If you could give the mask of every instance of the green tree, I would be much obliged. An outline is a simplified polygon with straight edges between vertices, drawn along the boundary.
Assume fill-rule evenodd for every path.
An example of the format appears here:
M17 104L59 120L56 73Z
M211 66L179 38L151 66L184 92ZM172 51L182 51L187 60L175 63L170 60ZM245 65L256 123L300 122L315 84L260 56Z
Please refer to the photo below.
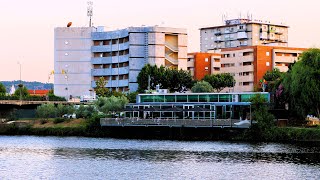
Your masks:
M132 93L128 93L126 96L130 104L131 103L136 103L136 97L138 94L138 92L130 92Z
M282 74L278 68L276 68L271 71L267 71L263 77L264 80L267 81L267 86L265 91L270 92L275 92L277 87L281 84L283 72ZM261 83L265 83L261 80L260 81Z
M85 118L87 119L93 117L91 116L97 112L95 107L92 105L85 105L81 104L78 109L77 108L75 112L78 119L79 118Z
M75 110L74 106L70 105L68 105L58 104L56 108L56 115L57 117L61 117L65 114L72 114L76 111Z
M142 69L138 75L137 80L139 86L138 89L139 92L143 92L148 89L149 81L149 76L150 78L150 89L155 89L157 84L158 84L161 82L158 80L162 78L162 76L158 70L157 66L151 66L150 64L146 64Z
M156 66L151 66L149 63L142 68L137 78L138 86L139 84L138 91L139 92L143 92L148 89L148 84L149 78L150 76L150 89L155 89L158 84L160 85L160 88L165 89L170 89L168 90L172 92L175 91L182 91L186 89L187 88L191 88L193 84L192 76L191 75L188 71L172 69L161 66L159 68Z
M216 92L220 92L222 90L227 87L233 87L235 82L234 77L229 73L222 73L220 74L215 74L207 75L201 80L203 80L209 83L213 88Z
M55 104L42 104L42 105L37 107L36 112L36 116L40 118L42 118L48 120L48 118L52 118L56 116L56 109L54 105Z
M124 109L124 106L128 103L128 99L124 96L117 97L113 96L109 97L102 97L98 99L95 103L95 105L99 111L104 113L107 114L113 114L119 112Z
M190 72L182 70L182 69L179 70L173 69L171 70L170 70L172 75L171 78L172 79L169 79L170 86L166 87L168 89L172 92L176 91L181 92L187 90L185 89L190 89L193 85L194 82L190 73Z
M209 92L213 92L213 88L208 82L204 81L200 81L195 84L194 85L191 89L192 92L195 93L200 93Z
M282 73L280 71L278 68L275 68L271 71L267 71L263 77L263 79L265 79L267 81L275 81L280 78Z
M273 136L272 135L272 129L274 126L274 116L268 112L269 108L268 104L265 98L260 94L256 94L255 96L251 97L250 102L251 100L252 112L252 120L256 121L257 123L258 124L253 124L253 127L251 133L251 138L256 139L268 139Z
M18 96L19 98L20 94L20 89L21 91L22 98L23 97L29 96L29 94L28 89L24 86L20 87L17 87L19 88L15 90L14 95L14 96Z
M6 92L6 88L5 87L1 82L0 85L0 94L5 94Z
M285 90L288 94L292 110L296 111L302 120L307 114L312 114L316 115L320 118L320 56L320 49L311 49L306 51L300 56L299 61L295 63L292 67L291 71L290 71L284 76L283 85Z
M96 95L100 97L107 97L111 95L111 93L107 87L106 89L107 80L104 79L104 77L100 77L98 81L96 81L96 85L95 92L96 90Z

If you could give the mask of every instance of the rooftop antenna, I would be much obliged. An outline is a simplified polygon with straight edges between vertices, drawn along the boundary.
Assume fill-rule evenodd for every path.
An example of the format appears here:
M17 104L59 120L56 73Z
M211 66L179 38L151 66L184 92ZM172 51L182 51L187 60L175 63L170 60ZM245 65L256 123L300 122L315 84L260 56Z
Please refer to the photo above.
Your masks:
M223 13L222 18L222 22L224 25L227 19L227 13Z
M93 26L92 25L91 20L92 20L93 12L93 2L92 1L88 1L87 4L88 4L87 11L87 15L89 18L89 27Z

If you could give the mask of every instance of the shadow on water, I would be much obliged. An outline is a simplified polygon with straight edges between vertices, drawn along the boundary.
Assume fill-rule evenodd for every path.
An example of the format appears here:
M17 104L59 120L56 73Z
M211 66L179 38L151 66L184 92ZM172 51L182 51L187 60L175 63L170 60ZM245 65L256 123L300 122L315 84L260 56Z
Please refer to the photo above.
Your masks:
M201 152L179 151L155 150L139 150L117 149L75 149L67 148L65 149L55 149L54 152L55 156L62 158L73 159L81 159L85 158L94 159L100 159L126 161L142 161L161 162L165 161L172 162L191 161L202 162L217 162L240 163L254 163L258 162L271 163L285 163L304 164L320 166L320 153L312 152L290 152L286 153L262 152Z

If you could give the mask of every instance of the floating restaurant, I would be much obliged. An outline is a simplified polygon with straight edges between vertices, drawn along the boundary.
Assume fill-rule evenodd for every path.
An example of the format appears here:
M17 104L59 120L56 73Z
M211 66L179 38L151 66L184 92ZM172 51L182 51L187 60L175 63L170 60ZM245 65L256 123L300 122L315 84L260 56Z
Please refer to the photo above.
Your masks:
M136 103L128 104L125 108L125 118L109 119L105 118L101 120L101 125L104 126L170 126L211 127L229 127L248 128L251 124L251 105L250 98L256 94L261 94L270 103L270 94L266 92L249 92L247 93L178 93L156 94L138 94L136 98Z

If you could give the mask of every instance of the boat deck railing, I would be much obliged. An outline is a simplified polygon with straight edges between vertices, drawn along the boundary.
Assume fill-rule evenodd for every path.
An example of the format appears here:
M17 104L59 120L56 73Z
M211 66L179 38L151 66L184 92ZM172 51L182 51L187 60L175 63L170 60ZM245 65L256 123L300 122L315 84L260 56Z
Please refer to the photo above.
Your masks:
M128 118L101 118L100 121L101 126L109 127L114 126L130 127L137 126L146 126L144 127L153 126L178 127L218 127L225 128L223 127L238 128L250 128L251 124L246 124L238 125L234 124L240 122L240 120L238 119L156 119L158 118L150 119Z

